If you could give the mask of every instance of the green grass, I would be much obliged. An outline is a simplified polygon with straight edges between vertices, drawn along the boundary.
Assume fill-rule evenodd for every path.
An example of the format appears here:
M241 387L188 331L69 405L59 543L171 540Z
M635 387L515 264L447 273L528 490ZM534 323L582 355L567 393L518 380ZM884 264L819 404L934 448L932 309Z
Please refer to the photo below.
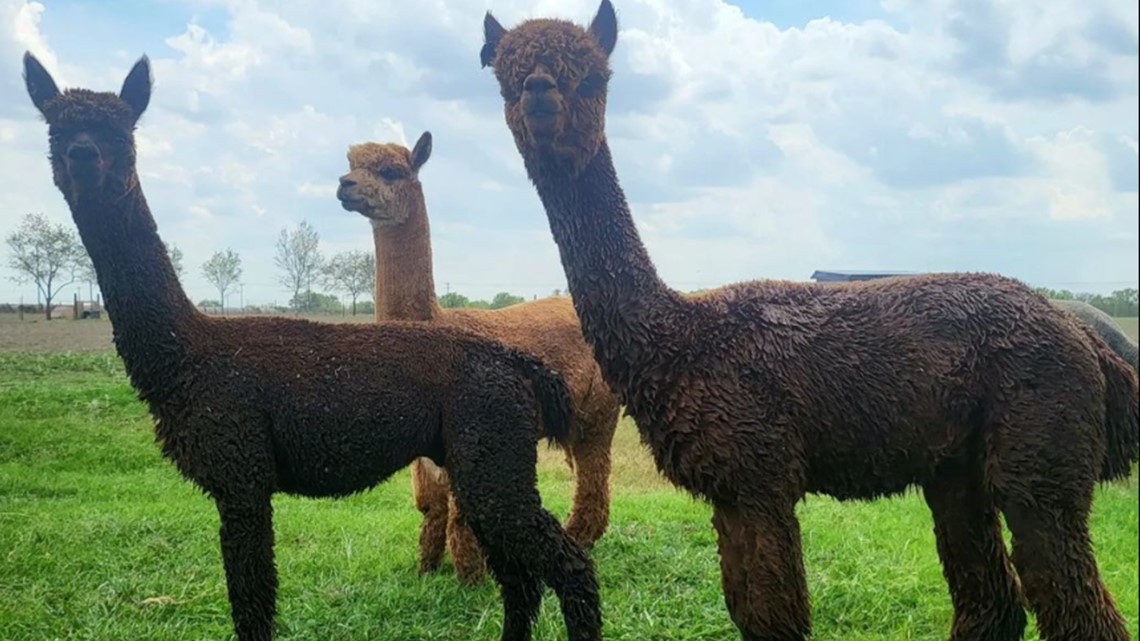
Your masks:
M103 641L227 639L231 635L213 504L180 476L158 453L149 418L124 379L118 359L112 355L0 355L0 631L9 640L97 639ZM418 514L412 506L406 471L373 491L341 501L276 498L280 640L497 640L502 607L492 582L476 588L459 588L450 571L424 578L414 573ZM724 609L709 508L672 489L657 476L630 422L620 427L615 450L613 526L594 551L602 587L607 640L709 641L739 638ZM920 496L914 495L871 503L841 504L823 497L809 497L800 510L817 639L860 641L945 640L952 612L934 547L929 513ZM1138 498L1136 482L1100 489L1092 525L1103 575L1137 636ZM547 506L562 518L568 508L572 482L559 454L542 448L541 490ZM535 639L565 639L556 599L547 595Z

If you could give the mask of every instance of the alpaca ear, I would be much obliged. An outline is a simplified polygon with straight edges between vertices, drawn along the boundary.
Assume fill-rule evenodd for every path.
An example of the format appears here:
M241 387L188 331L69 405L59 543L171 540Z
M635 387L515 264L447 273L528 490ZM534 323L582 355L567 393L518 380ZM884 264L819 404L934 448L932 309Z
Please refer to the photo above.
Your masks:
M610 0L602 0L597 13L593 19L588 29L588 33L594 37L601 46L607 57L611 55L616 45L618 30L616 15Z
M484 23L484 32L485 42L480 53L481 66L484 67L490 66L494 59L498 45L506 30L489 11L485 14Z
M47 70L30 51L26 51L24 57L24 79L29 96L37 109L43 114L46 103L60 94L58 87Z
M427 161L430 157L432 149L432 136L430 131L424 131L416 143L411 153L411 168L413 172L417 172Z
M136 122L146 110L151 96L152 80L150 65L147 56L143 55L132 68L125 79L120 92L119 97L131 107L134 113L134 118Z

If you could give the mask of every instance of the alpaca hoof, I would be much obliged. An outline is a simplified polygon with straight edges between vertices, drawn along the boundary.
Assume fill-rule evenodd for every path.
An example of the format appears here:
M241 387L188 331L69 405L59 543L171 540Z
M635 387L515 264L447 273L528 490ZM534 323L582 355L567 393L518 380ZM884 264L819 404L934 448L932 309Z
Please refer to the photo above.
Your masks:
M434 573L438 570L441 564L438 560L436 561L420 561L417 567L418 574L422 576Z

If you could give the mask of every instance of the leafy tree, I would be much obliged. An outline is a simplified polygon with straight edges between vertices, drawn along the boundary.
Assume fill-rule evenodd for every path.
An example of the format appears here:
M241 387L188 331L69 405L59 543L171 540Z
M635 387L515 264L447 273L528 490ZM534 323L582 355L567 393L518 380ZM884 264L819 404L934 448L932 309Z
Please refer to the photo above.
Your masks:
M51 320L52 301L62 289L75 281L77 266L85 253L74 231L62 225L54 225L41 214L27 214L18 228L6 238L10 253L7 265L17 273L10 278L17 283L33 282L45 303L46 319Z
M469 306L469 298L455 292L451 292L439 297L439 305L444 308L461 308Z
M290 302L294 309L304 306L308 311L315 312L341 312L344 308L343 304L333 295L316 292L307 291L298 295L298 298Z
M224 252L220 251L214 253L211 258L204 263L202 267L203 276L218 290L220 302L224 312L227 291L240 280L242 273L241 260L239 255L231 249L227 248Z
M319 251L319 235L309 223L303 220L292 234L286 227L282 229L276 244L275 264L281 271L280 282L292 291L292 300L304 307L299 295L302 290L309 291L314 278L319 279L323 260Z
M375 256L373 252L358 250L353 250L337 254L325 265L324 272L327 284L332 289L345 292L350 296L353 316L357 313L357 299L361 294L374 290L375 286Z
M520 303L526 301L523 297L513 295L507 292L500 292L495 295L490 303L490 309L499 309Z

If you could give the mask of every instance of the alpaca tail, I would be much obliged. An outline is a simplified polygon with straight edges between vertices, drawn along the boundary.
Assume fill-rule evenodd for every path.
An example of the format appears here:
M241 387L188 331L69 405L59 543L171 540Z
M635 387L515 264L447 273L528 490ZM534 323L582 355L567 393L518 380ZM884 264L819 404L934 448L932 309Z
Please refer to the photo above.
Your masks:
M1140 459L1140 388L1136 370L1122 359L1091 328L1087 328L1096 348L1100 366L1106 382L1106 437L1107 445L1101 481L1110 481L1130 477L1132 465Z
M544 436L550 445L564 448L568 446L573 418L573 405L568 385L561 374L549 368L541 361L529 355L517 353L519 360L518 364L526 377L531 383L538 403Z

